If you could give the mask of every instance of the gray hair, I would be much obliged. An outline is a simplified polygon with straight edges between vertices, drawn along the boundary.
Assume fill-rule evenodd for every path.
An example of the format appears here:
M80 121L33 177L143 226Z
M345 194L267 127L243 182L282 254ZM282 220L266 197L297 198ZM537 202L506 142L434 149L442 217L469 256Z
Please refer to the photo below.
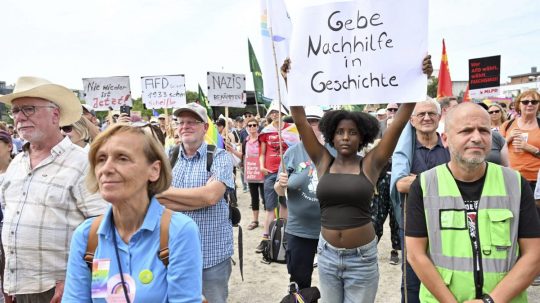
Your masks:
M441 115L441 107L439 103L434 99L428 96L425 101L422 101L418 102L413 111L413 115L417 114L416 113L416 106L419 106L417 105L422 104L433 105L436 109L437 114Z

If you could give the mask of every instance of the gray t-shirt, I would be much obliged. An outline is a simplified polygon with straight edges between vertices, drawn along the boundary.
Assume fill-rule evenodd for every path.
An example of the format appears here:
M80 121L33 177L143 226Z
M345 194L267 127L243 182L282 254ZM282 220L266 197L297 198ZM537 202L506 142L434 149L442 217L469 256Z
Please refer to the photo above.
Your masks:
M501 150L504 146L506 142L503 136L497 131L492 131L492 144L490 153L486 156L486 161L494 163L500 165L502 165L501 160Z
M318 239L321 227L320 220L320 209L319 202L316 196L316 190L318 182L317 172L315 166L310 159L304 147L302 141L287 150L282 158L289 175L288 186L287 190L288 198L287 202L288 216L286 228L286 232L295 236L312 239ZM281 164L278 172L281 173Z

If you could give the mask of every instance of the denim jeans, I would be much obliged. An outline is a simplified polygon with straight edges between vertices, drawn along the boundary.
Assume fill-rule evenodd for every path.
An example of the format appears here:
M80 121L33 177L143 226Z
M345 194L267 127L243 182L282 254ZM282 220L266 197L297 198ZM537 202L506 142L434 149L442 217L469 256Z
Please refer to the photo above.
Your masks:
M299 289L311 287L313 268L313 264L316 251L317 253L318 240L300 237L291 234L285 233L285 236L287 240L286 251L286 260L288 272L290 276L290 282L296 282Z
M404 256L404 252L403 247L405 243L404 236L404 230L400 228L399 232L401 240L402 252L402 260L404 261L402 264L402 273L404 272L406 276L407 287L407 303L420 303L419 294L421 282L409 263L406 261L406 257ZM404 286L405 282L405 276L402 274L401 293L401 302L404 303L405 301L405 290ZM405 271L403 268L403 263L405 263Z
M274 185L276 182L277 177L277 173L270 173L265 176L264 183L264 202L265 210L270 211L278 207L278 202L282 204L282 205L286 207L286 198L278 196L274 189Z
M209 268L203 269L203 287L202 291L208 302L217 303L226 303L228 295L228 284L232 269L231 259L227 258L226 260L214 266Z
M377 238L363 246L351 249L337 248L329 244L321 235L319 241L317 250L318 258L318 268L320 284L321 297L322 303L370 303L374 302L378 286L379 276L379 272L377 258Z

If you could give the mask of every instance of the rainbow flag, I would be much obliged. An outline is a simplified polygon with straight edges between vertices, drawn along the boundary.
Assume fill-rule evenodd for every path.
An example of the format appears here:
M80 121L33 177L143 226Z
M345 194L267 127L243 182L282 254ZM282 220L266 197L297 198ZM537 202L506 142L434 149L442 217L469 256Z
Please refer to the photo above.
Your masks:
M213 121L208 117L208 122L209 126L207 131L205 135L205 141L207 144L211 144L216 146L216 147L224 149L224 141L222 137L219 133L217 128Z
M224 149L224 141L222 137L219 133L217 127L212 120L210 116L212 113L212 109L208 104L207 99L199 84L198 89L198 96L201 107L202 105L206 109L207 113L207 118L209 126L207 131L205 135L205 142L208 144L215 145L216 147Z
M283 141L284 142L290 147L300 142L300 139L298 130L295 124L290 124L281 130L281 137ZM276 133L278 132L277 128L271 124L267 126L261 131L261 134L270 133Z

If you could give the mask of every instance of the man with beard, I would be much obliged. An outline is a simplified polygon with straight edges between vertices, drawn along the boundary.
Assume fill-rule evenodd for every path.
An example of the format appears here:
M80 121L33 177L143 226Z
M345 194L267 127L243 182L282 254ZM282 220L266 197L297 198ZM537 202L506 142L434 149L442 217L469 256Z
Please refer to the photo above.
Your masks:
M408 260L421 281L420 298L421 302L527 302L526 290L540 270L540 220L536 211L532 192L526 181L516 171L484 161L491 148L490 117L482 107L471 103L463 103L448 113L444 133L441 138L449 147L451 158L450 163L440 165L423 173L412 184L406 211L406 242L408 250Z

